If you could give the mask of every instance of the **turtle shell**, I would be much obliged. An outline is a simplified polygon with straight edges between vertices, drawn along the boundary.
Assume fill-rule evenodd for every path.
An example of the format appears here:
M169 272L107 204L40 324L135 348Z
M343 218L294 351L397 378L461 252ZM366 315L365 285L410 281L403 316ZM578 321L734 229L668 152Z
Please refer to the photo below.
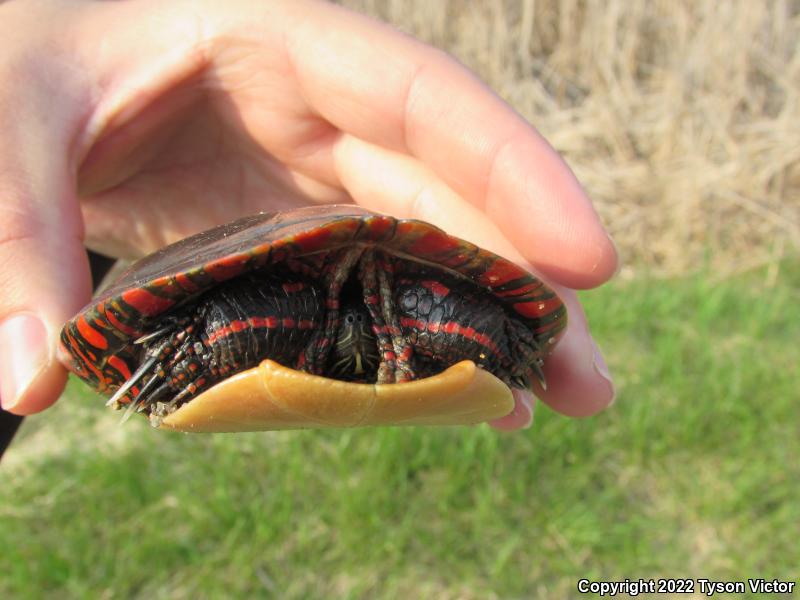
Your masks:
M560 298L542 282L514 263L422 221L397 219L351 205L330 205L304 208L280 213L259 213L201 233L168 246L135 263L117 280L64 326L61 337L61 359L69 369L99 392L108 396L129 378L139 359L139 350L132 343L154 327L161 315L224 281L254 270L283 262L292 257L331 251L356 244L378 247L388 253L446 271L448 275L468 280L492 295L532 331L536 340L548 354L566 327L566 310Z

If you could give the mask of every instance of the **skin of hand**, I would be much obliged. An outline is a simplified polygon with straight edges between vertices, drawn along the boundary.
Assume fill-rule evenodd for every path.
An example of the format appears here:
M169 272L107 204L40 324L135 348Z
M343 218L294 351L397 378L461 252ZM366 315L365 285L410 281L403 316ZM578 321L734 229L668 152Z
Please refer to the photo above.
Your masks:
M13 0L0 6L0 209L0 395L4 409L23 415L41 411L58 400L67 376L55 357L60 327L90 300L90 278L84 246L114 257L138 257L185 236L252 212L349 201L402 218L420 218L516 261L540 275L559 292L569 308L569 329L545 367L548 388L537 392L553 409L571 416L591 415L613 402L614 387L573 289L594 287L608 280L616 270L617 252L575 176L537 131L453 58L387 26L337 6L314 0L198 0L97 2L70 0ZM492 425L510 431L529 425L532 416L532 395L515 391L516 409Z

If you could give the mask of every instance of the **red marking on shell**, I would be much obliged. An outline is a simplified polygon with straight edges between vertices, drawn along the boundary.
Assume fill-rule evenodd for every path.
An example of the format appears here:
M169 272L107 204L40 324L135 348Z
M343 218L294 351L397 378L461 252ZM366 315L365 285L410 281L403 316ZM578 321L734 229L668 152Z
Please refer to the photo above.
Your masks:
M170 276L164 276L152 281L149 286L158 296L169 296L182 295L183 291L176 279Z
M92 373L97 381L97 390L101 392L105 391L107 389L108 379L105 375L96 365L95 361L89 360L88 358L81 349L74 337L70 335L69 338L69 345L71 352L87 371Z
M113 355L108 358L107 364L119 372L125 382L131 377L131 372L128 366L122 359L115 355Z
M193 293L199 289L197 285L188 277L186 273L180 273L175 276L175 280L178 285L183 290L187 292Z
M142 315L147 316L151 316L163 313L174 305L175 301L169 298L163 298L155 295L145 288L132 288L122 293L121 296L123 300Z
M315 326L315 321L306 319L302 319L298 321L297 328L301 330L313 329Z
M366 235L360 236L364 239L367 239L371 241L377 241L385 238L388 232L394 225L395 220L391 217L379 216L371 217L366 220L367 226L365 230Z
M68 336L64 335L59 341L59 355L66 358L66 360L62 359L62 360L69 370L82 378L88 376L88 372L84 364L73 356L70 349L68 348L67 343Z
M531 330L538 339L547 333L552 332L551 337L543 342L547 344L552 344L559 339L563 335L564 331L563 329L559 331L553 332L554 327L554 323L548 323L540 327Z
M102 310L102 313L111 326L131 337L137 337L141 335L141 332L124 324L117 319L117 312L112 308Z
M544 315L551 313L561 308L563 305L561 301L557 296L551 297L553 298L538 300L535 299L513 304L515 311L521 315L528 318L540 318ZM544 330L554 326L550 323Z
M478 252L478 247L462 241L462 245L467 247L467 250L454 251L448 256L446 260L441 261L443 265L457 269L461 266L471 261L475 261L476 255Z
M452 250L458 246L458 242L443 232L433 229L428 229L420 234L420 229L418 224L410 223L400 223L398 226L398 232L396 237L402 239L407 235L409 240L408 249L414 254L433 259Z
M76 324L78 331L84 340L91 345L96 348L103 350L108 349L108 343L105 337L96 329L85 320L85 315L81 315L77 320Z
M258 268L263 266L269 262L271 253L272 251L273 243L270 242L261 244L254 247L249 258L250 264L253 268Z
M217 281L225 281L243 272L247 257L238 254L223 258L206 265L205 272Z
M441 297L445 297L450 293L450 289L446 286L439 282L431 280L425 280L420 282L423 287L432 291L434 295Z
M513 280L527 275L527 273L515 264L503 259L497 258L479 277L479 283L491 287L499 286Z
M301 253L308 252L312 252L327 247L329 241L333 236L333 232L330 226L317 229L312 229L311 231L301 232L296 235L292 241L300 247ZM345 224L343 223L340 228Z
M282 324L284 328L291 329L295 328L295 320L290 317L286 317L282 319Z
M522 285L516 288L505 290L494 290L495 295L499 297L506 298L517 297L515 296L523 297L527 296L532 297L538 292L542 290L544 284L540 281L537 280L530 283Z

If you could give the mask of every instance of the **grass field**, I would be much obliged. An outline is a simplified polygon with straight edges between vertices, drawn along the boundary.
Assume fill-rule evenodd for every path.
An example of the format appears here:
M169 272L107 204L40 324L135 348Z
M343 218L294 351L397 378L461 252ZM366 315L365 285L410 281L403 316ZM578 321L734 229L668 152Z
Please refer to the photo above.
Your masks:
M392 429L202 436L156 433L140 419L118 427L118 417L75 384L57 408L29 420L3 463L0 497L0 598L169 598L276 597L465 598L573 596L578 578L703 577L712 579L797 578L799 561L800 479L797 382L800 270L785 264L773 287L763 287L769 275L762 271L712 285L703 277L682 280L619 282L584 296L597 336L606 349L621 392L615 405L603 414L586 420L570 420L540 406L531 430L505 435L485 427L448 429Z

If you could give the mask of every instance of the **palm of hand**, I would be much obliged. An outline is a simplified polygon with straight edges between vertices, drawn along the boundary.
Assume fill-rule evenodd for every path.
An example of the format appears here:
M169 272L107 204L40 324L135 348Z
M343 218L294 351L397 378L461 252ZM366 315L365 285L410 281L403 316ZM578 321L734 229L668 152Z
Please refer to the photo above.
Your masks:
M213 72L169 90L153 101L158 109L147 109L120 126L110 126L96 142L81 168L79 181L87 230L87 245L112 256L137 257L187 235L243 215L265 210L285 210L313 203L347 202L351 201L335 174L332 161L333 146L343 133L307 108L285 79L280 81L283 90L277 96L271 93L280 76L260 65L235 69L224 79L218 79ZM241 82L237 76L251 68L262 75ZM133 232L127 224L138 223Z

